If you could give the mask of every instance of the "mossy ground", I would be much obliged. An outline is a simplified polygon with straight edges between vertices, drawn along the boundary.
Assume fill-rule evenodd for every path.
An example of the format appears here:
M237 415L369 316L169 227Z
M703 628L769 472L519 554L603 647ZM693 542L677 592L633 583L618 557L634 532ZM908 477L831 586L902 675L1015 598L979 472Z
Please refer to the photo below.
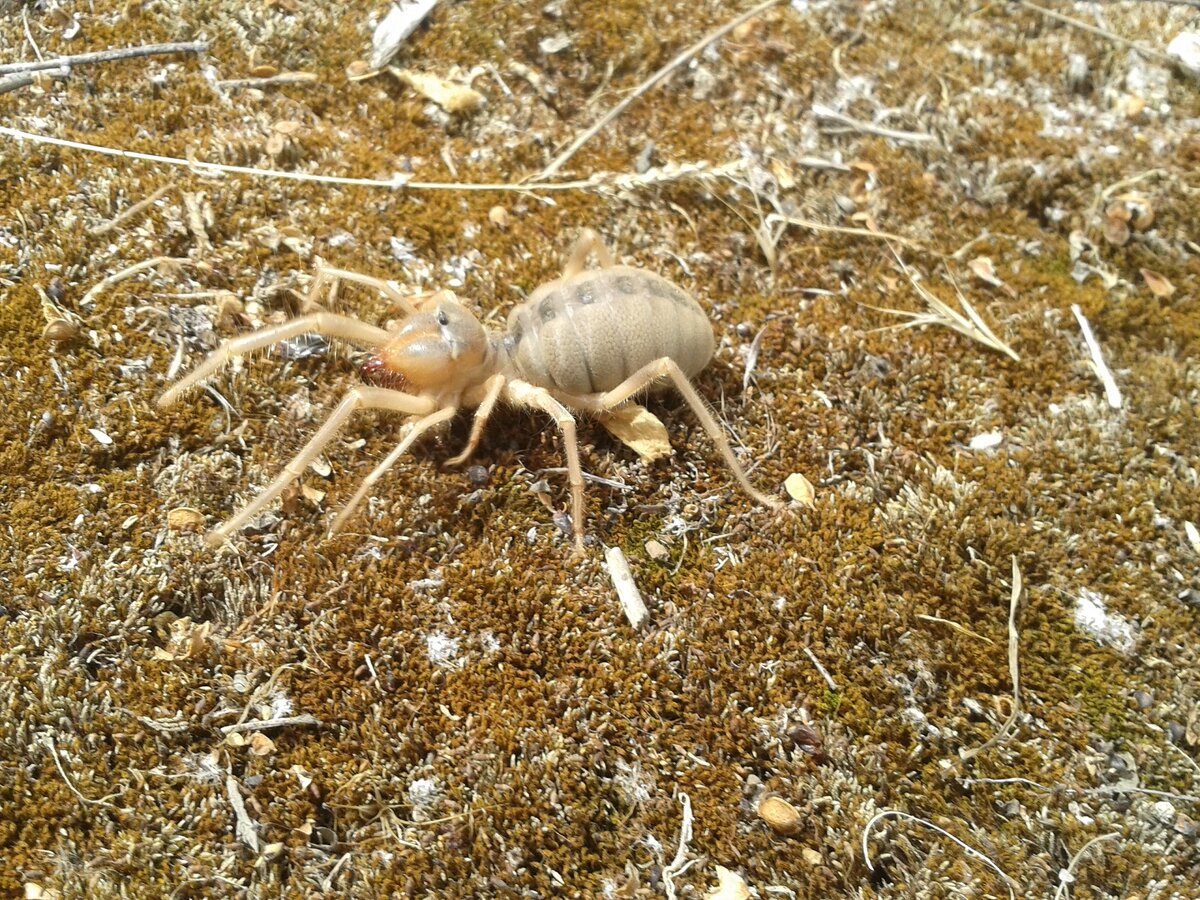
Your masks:
M1018 896L1051 895L1067 862L1090 838L1115 833L1078 863L1073 897L1200 897L1196 842L1200 581L1185 522L1200 523L1200 362L1197 88L1101 40L1004 4L784 5L726 40L634 105L567 165L571 174L632 173L638 163L745 162L741 180L545 195L384 191L198 175L42 145L0 142L0 517L0 654L0 891L80 896L654 896L677 849L684 793L695 811L694 866L675 881L680 896L702 896L723 864L767 897L1007 897L1006 884L935 831L889 818L869 834L874 872L862 860L863 827L885 808L920 816L977 848L1011 877ZM589 533L626 551L652 614L643 634L628 628L594 544L579 562L530 484L563 459L554 428L530 413L498 416L470 472L438 468L467 435L464 422L399 465L351 533L326 541L322 526L395 438L391 420L364 415L330 454L331 475L310 474L282 508L219 553L166 524L169 509L195 506L215 524L277 471L357 374L352 356L258 360L214 382L231 412L203 393L165 413L154 406L181 340L186 368L217 340L292 312L315 258L424 287L448 280L495 321L558 269L577 228L596 226L621 256L674 278L711 309L722 349L698 384L743 444L757 483L776 492L792 471L817 485L817 508L768 514L740 495L686 408L658 401L677 453L646 467L595 425L584 425L586 469L632 489L589 488ZM234 163L383 178L410 169L419 180L510 181L536 173L570 139L674 53L737 11L725 3L444 3L404 46L402 64L440 74L479 66L485 110L453 120L388 79L348 84L343 71L369 44L367 12L307 4L98 2L80 5L81 35L64 41L61 19L26 3L29 30L47 54L206 36L208 56L80 67L68 81L0 96L5 124L91 143ZM790 215L899 233L926 249L904 255L944 297L952 295L943 262L1020 359L1019 364L944 329L877 331L892 320L868 307L918 303L882 242L836 233L784 232L767 257L754 236L771 198ZM1028 587L1019 629L1023 712L1015 736L964 762L1009 716L1008 577L1014 555ZM1103 190L1155 169L1130 186L1154 205L1155 223L1120 246L1103 239ZM1110 4L1112 27L1161 47L1190 17L1182 8ZM1133 649L1106 647L1077 627L1074 608L1087 591L1137 629ZM888 126L937 135L926 145L819 129L809 110L815 101ZM258 63L319 74L320 84L218 93L206 77L244 77ZM1069 308L1086 313L1126 397L1121 411L1107 408ZM46 341L40 294L56 280L84 328L69 345ZM754 814L763 790L779 793L803 813L800 833L779 837ZM230 743L221 727L287 713L321 722L266 730L275 745ZM191 266L134 277L80 304L100 278L146 258L190 257ZM19 6L0 3L0 61L32 58ZM1088 236L1115 285L1073 279L1072 231ZM147 212L98 237L89 230L166 184L174 189ZM1071 52L1089 61L1091 93L1072 94L1064 77ZM804 156L870 163L874 176L807 168ZM220 322L214 297L172 296L220 289L252 302ZM231 782L257 832L258 853L235 830ZM986 254L1011 293L982 284L965 263ZM277 121L303 126L275 159L266 145ZM788 737L804 721L824 739L824 760ZM752 336L777 315L762 341L750 390L742 380ZM171 640L184 616L210 629L191 646ZM212 209L203 237L188 222L185 195ZM1160 272L1177 290L1156 298L1139 270ZM381 321L383 306L353 294L365 319ZM1001 431L995 450L971 450L972 437ZM538 42L562 33L573 43L547 56ZM458 644L448 664L432 652L443 637ZM488 222L494 204L508 208L506 231ZM669 546L661 563L644 550L651 537ZM404 240L416 261L397 261L391 238ZM511 64L540 72L541 95Z

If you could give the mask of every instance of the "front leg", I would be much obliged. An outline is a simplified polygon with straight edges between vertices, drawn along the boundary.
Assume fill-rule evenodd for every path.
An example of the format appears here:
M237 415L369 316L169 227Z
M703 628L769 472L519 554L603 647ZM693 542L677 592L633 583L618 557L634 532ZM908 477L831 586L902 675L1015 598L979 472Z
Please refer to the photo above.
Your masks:
M327 291L330 302L336 301L339 286L343 281L354 283L377 290L385 296L406 315L411 315L417 312L412 302L393 283L381 278L374 277L348 270L321 265L317 267L304 302L304 312L321 307L320 295Z
M233 359L301 335L315 333L326 337L346 340L360 346L381 347L389 340L388 331L347 316L322 311L298 317L274 326L268 326L227 341L215 350L198 366L164 392L157 401L159 408L170 407L185 392L201 383L222 369Z
M508 383L504 392L506 399L516 405L530 407L544 411L552 417L562 433L566 451L568 474L572 498L572 520L576 551L583 552L584 516L582 467L580 463L575 420L569 410L545 389L520 380L513 380Z
M307 467L337 435L352 415L360 409L381 409L413 415L427 415L435 410L437 405L432 399L383 388L363 386L352 388L318 431L262 492L205 537L209 546L219 546L269 503L283 492L290 483L302 474Z
M495 374L484 383L485 394L476 411L468 442L464 450L456 456L446 461L443 465L449 467L460 465L468 460L476 450L481 439L484 428L490 416L507 381L506 377L502 374Z

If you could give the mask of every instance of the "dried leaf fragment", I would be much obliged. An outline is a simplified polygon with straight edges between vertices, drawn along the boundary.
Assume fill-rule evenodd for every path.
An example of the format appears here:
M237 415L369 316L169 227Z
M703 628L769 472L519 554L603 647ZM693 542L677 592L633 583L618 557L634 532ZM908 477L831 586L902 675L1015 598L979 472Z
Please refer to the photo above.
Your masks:
M750 890L744 879L738 874L718 864L715 868L719 886L705 895L705 900L750 900L751 896Z
M272 739L262 732L254 732L249 738L248 743L251 753L258 756L266 756L276 751L276 746Z
M416 29L436 5L437 0L402 0L394 3L386 16L380 21L372 36L372 51L369 61L370 68L378 70L387 64L398 52L402 44Z
M792 473L784 482L785 490L792 499L810 508L815 508L815 489L809 480L802 473Z
M168 528L173 531L189 531L202 529L205 523L205 517L199 510L189 507L178 507L170 510L167 515Z
M485 99L483 95L465 84L425 73L388 67L388 71L395 77L451 114L466 113L476 110L483 105Z
M994 265L990 257L980 256L968 262L968 266L975 275L982 281L994 287L1000 288L1012 297L1016 297L1016 291L1010 286L997 276Z
M628 403L620 408L607 412L600 417L601 424L615 437L628 447L636 452L643 463L651 463L659 459L671 456L673 452L665 426L659 419L642 406L632 403Z
M803 820L799 811L787 801L777 795L768 795L759 803L757 811L759 816L778 834L785 835L793 835L799 832L803 824Z
M502 230L506 230L510 223L510 216L506 208L500 205L495 205L489 211L488 218L492 225Z
M1200 80L1200 31L1181 31L1167 46L1166 53L1174 60L1179 71L1193 79Z
M37 289L41 299L41 308L46 325L42 333L43 338L55 343L68 343L77 337L83 327L83 322L78 315L60 306L50 295L55 293L53 283L50 294L39 286ZM61 297L61 291L54 295Z
M189 617L181 617L171 623L169 635L166 648L155 648L153 658L157 660L168 661L190 658L202 654L211 631L211 622L196 623Z
M1104 237L1107 242L1115 246L1122 246L1130 240L1131 232L1129 223L1132 218L1132 214L1127 205L1121 201L1117 201L1107 207L1105 211Z
M622 550L614 546L605 549L605 563L622 607L629 622L636 632L648 617L648 610L634 579Z
M1154 297L1165 298L1172 296L1176 290L1174 286L1166 277L1155 271L1143 268L1139 271Z
M1145 194L1138 192L1130 192L1118 195L1116 199L1125 205L1130 215L1129 221L1133 230L1141 232L1149 229L1155 220L1155 211L1151 201Z
M824 763L828 759L823 738L816 730L809 725L801 723L789 730L787 736L793 747L811 756L816 763Z

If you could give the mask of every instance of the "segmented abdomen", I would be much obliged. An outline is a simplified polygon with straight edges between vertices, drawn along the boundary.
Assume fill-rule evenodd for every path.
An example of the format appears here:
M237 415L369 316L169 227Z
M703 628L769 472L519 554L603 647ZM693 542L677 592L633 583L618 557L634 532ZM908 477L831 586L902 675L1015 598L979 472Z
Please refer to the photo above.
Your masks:
M670 356L689 377L702 369L713 356L714 340L711 324L698 303L679 287L649 271L623 266L585 272L541 286L509 315L506 347L521 376L532 383L573 395L610 391L649 362Z

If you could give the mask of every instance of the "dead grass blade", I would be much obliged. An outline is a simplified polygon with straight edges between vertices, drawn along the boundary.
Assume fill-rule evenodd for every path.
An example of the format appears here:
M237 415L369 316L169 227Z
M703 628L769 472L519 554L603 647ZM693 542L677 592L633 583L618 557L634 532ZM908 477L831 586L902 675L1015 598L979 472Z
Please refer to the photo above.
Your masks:
M917 311L880 307L864 304L874 310L904 317L907 321L878 330L921 327L932 325L947 327L968 338L1006 355L1016 362L1020 361L1019 355L1006 343L996 335L962 293L952 275L951 279L962 311L956 310L921 284L893 248L891 248L899 266L927 307L925 311Z

